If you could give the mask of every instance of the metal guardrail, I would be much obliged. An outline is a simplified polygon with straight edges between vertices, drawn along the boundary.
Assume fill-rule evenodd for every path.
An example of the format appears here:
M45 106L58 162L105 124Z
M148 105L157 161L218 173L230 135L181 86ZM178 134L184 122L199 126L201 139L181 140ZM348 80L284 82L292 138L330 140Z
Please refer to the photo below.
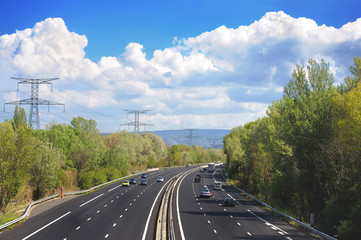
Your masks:
M56 195L49 196L45 198L32 202L26 209L23 215L20 217L2 225L0 225L0 230L1 230L8 227L25 219L29 212L32 206L36 205L42 202L58 197L60 197L60 194L54 194ZM86 190L64 193L63 196L70 195L76 195L86 193L96 189L104 186L121 180L127 178L140 174L138 173L134 174L133 174L123 177L104 183Z
M239 188L230 182L225 178L221 175L226 182L231 185L236 189L254 200L255 201L264 206L270 209L274 212L294 222L316 234L325 238L329 240L337 240L337 239L326 234L317 230L318 229L313 228L306 224L285 214L286 213L281 212L278 210L263 202Z

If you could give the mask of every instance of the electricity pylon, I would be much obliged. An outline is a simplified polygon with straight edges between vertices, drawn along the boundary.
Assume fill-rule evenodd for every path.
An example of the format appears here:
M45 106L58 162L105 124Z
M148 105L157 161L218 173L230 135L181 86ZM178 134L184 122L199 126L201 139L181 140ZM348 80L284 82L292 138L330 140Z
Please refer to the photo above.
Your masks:
M189 138L189 146L192 146L193 144L193 139L196 138L201 138L197 136L195 136L193 135L193 131L198 130L195 128L185 128L187 129L184 129L188 131L188 135L185 136L185 138Z
M140 115L141 114L146 114L146 113L151 110L125 110L123 111L127 111L127 117L129 114L133 114L135 115L135 119L134 122L127 123L123 124L119 124L122 126L123 125L128 125L128 129L129 127L130 126L134 126L134 133L139 133L139 126L154 126L153 124L149 124L143 123L139 121Z
M64 112L65 110L65 104L49 101L47 100L39 99L39 85L42 84L50 84L51 86L51 92L52 90L52 83L49 81L57 80L60 78L47 78L41 79L21 78L17 78L11 77L11 79L14 79L19 81L17 85L17 91L19 91L19 84L31 84L31 98L17 101L9 102L4 104L4 112L5 110L5 105L21 105L30 105L29 124L29 126L34 127L38 130L40 126L39 105L48 105L48 112L49 110L49 106L52 105L63 105L64 107Z

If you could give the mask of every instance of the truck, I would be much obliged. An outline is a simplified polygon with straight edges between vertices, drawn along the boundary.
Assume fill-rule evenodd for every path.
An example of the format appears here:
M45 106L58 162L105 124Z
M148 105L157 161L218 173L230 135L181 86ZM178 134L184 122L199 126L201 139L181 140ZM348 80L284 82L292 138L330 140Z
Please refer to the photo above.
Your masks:
M208 171L209 173L213 173L215 170L215 163L209 163L208 166Z

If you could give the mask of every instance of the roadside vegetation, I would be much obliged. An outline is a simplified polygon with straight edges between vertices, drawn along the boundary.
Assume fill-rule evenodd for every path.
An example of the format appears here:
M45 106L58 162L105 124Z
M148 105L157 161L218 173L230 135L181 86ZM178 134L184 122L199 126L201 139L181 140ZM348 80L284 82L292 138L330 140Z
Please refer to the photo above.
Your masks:
M241 188L268 203L305 222L309 222L310 213L314 213L316 227L332 236L337 234L340 239L359 239L361 235L361 86L361 61L360 57L355 57L353 66L349 68L352 75L346 78L340 86L336 86L328 64L324 61L309 60L307 66L297 66L292 75L291 79L284 88L283 97L269 106L267 116L233 129L230 134L224 137L224 151L227 155L226 166L230 176Z
M133 171L145 170L149 168L181 166L182 165L220 161L224 160L223 150L217 149L204 149L198 146L189 146L182 144L170 146L164 143L161 137L151 133L133 134L124 131L105 136L101 135L98 130L96 121L79 117L73 118L70 125L55 123L49 124L45 130L35 130L27 125L27 119L24 109L16 106L13 119L0 123L0 224L20 216L28 203L52 194L60 193L61 186L67 192L82 189L87 189L105 182L129 175Z

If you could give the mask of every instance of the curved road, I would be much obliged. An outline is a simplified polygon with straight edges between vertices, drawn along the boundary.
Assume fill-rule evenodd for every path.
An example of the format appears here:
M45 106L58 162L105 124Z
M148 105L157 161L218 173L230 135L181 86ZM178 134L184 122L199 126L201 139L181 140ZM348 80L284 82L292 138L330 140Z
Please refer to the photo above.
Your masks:
M148 186L139 186L140 176L137 176L137 184L129 187L122 187L120 181L88 194L79 196L28 219L24 222L17 225L12 229L0 234L0 239L12 240L17 239L41 240L58 239L62 240L85 239L154 239L157 214L163 192L168 181L181 172L196 168L180 180L175 192L179 192L178 203L173 205L173 213L177 212L177 204L179 208L179 218L174 214L174 220L176 239L185 239L189 240L196 239L251 239L304 240L313 238L271 214L244 198L232 188L225 184L219 173L220 168L214 173L200 173L198 167L178 168L155 171L147 174ZM238 200L235 207L226 207L222 205L223 199L228 195ZM210 199L199 198L200 188L205 185L209 187L212 195ZM223 190L213 190L212 186L215 180L223 182ZM202 177L200 183L194 183L194 177L198 172ZM155 182L158 176L164 176L164 183ZM176 203L177 194L174 194L174 202ZM180 218L181 227L178 227L179 222Z

